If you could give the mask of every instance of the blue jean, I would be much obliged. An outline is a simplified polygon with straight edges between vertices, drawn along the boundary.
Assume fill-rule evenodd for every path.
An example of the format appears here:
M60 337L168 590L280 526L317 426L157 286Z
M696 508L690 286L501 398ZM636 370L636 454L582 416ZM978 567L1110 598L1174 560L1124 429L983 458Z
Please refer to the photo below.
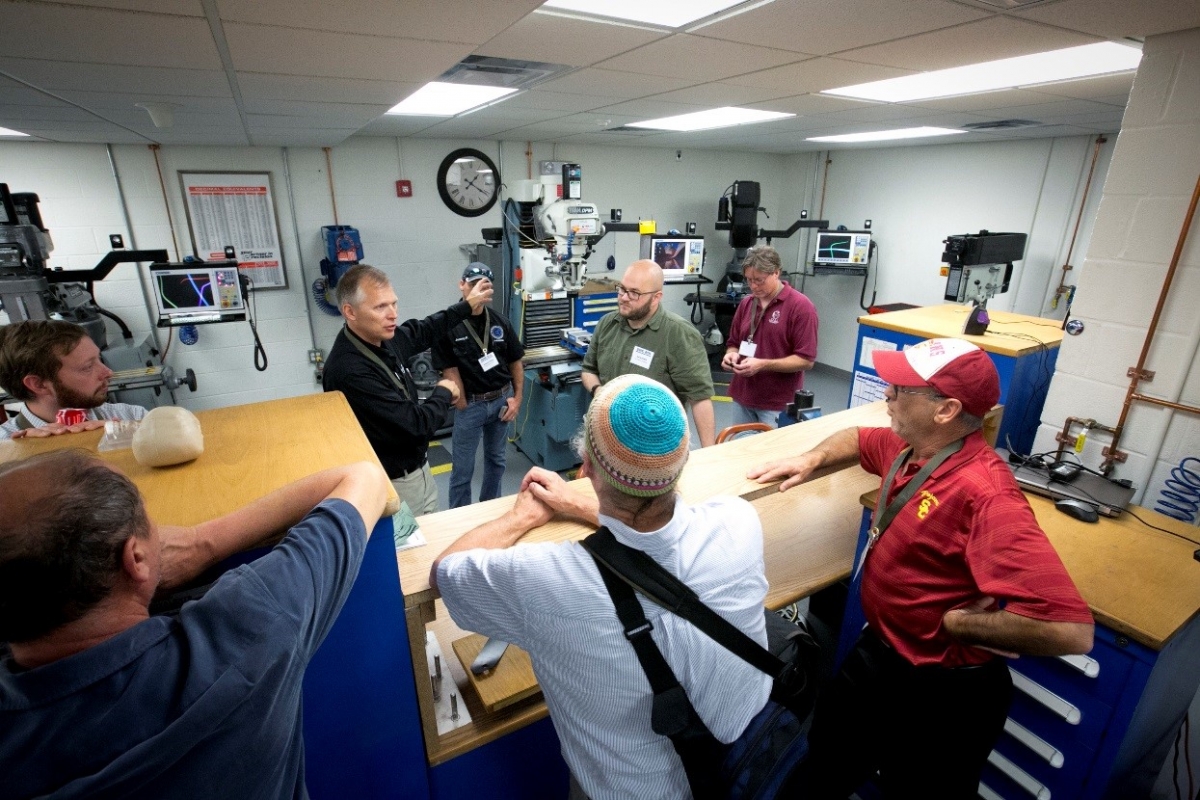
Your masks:
M498 498L505 466L508 423L500 421L500 414L505 410L508 398L512 396L511 389L506 389L499 398L489 401L469 402L466 408L456 411L452 433L452 467L449 492L450 507L455 508L471 504L471 484L474 472L476 453L482 435L484 448L484 468L479 500L483 501Z
M757 409L746 407L735 401L732 418L731 425L755 422L760 422L769 425L774 428L778 428L778 417L780 410Z

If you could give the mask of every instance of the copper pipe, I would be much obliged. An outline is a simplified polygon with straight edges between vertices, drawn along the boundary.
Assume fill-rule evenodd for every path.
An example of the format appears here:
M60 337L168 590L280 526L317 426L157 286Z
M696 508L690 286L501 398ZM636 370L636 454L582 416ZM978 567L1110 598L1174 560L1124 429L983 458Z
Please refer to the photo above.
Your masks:
M338 213L334 188L334 183L332 174L331 155L331 147L323 147L327 168L327 174L331 198L335 226L341 225L338 218Z
M1130 383L1108 454L1101 465L1101 471L1106 473L1111 471L1125 423L1144 373L1144 369L1162 311L1169 291L1172 284L1200 197L1200 176L1198 176L1191 200L1184 218L1177 242L1143 345L1137 364L1133 369Z
M1055 292L1056 296L1066 292L1066 278L1067 272L1073 269L1071 258L1089 193L1101 146L1108 140L1101 135L1096 138L1092 159L1080 204L1072 235L1060 277L1060 282Z
M168 219L168 223L177 259L182 259L175 228L165 187L165 183L159 158L160 144L151 144L147 146L152 152L155 162L164 204Z
M1082 425L1085 430L1099 430L1111 433L1115 433L1115 429L1100 423L1093 419L1087 418L1067 417L1061 432L1056 438L1059 444L1055 455L1056 459L1061 457L1066 448L1066 441L1069 437L1071 427L1076 424Z
M1172 409L1191 413L1200 414L1200 407L1177 403L1145 395L1135 393L1132 399L1135 401L1144 402L1149 404L1167 407Z

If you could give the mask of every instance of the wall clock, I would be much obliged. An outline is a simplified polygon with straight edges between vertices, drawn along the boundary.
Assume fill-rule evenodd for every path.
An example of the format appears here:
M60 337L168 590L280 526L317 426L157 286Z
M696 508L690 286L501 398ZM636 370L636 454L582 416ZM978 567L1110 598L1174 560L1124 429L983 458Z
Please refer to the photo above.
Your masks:
M440 164L437 175L437 184L440 197L451 210L462 216L475 217L486 213L495 203L498 198L500 175L494 163L486 154L471 148L461 148L449 153Z

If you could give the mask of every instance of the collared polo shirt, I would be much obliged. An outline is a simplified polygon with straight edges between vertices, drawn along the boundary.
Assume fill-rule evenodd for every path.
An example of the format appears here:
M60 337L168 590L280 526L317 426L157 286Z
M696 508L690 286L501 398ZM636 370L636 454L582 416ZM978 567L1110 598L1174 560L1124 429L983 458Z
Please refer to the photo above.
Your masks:
M765 309L758 309L758 300L751 295L741 302L732 320L726 346L736 349L749 337L752 318L756 313L759 317L753 339L757 346L755 358L777 359L795 355L815 362L817 354L818 314L810 299L784 282L781 290ZM730 396L743 407L770 410L782 410L794 400L794 392L804 387L804 371L785 373L764 370L751 377L734 375L730 385Z
M695 327L681 317L660 307L642 328L634 330L618 312L608 313L597 325L582 365L583 370L597 375L603 384L621 375L631 373L645 375L667 386L683 403L710 399L713 393L713 383L706 350L702 339Z

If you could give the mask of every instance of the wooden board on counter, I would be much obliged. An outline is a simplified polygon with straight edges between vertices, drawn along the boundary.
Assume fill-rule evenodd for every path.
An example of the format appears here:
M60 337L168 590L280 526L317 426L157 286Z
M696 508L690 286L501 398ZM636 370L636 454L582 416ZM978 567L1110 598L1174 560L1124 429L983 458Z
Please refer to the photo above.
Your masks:
M804 542L784 542L785 552L799 553L830 544L835 552L821 556L817 562L786 560L772 567L779 585L801 586L835 581L821 565L838 561L847 546L852 559L857 519L856 497L879 482L856 466L814 479L781 495L774 485L762 485L744 477L751 468L805 452L838 430L853 426L885 426L890 423L883 400L861 407L692 452L677 489L688 503L697 503L716 496L740 496L757 503L758 498L772 497L763 516L764 534L768 540L809 533ZM465 532L506 512L515 500L510 496L417 518L428 545L397 553L401 582L407 606L429 603L435 598L427 580L431 563L446 547ZM530 543L578 540L593 531L581 523L557 520L529 532L521 541ZM848 540L823 528L829 518L840 519L838 531L853 517ZM582 479L570 483L572 489L592 495L590 481ZM777 602L784 596L773 591L770 599Z
M988 313L992 322L983 336L964 335L962 331L971 306L948 304L939 306L922 307L859 317L858 322L862 325L890 330L923 338L936 337L960 338L971 342L988 352L1015 357L1046 347L1053 348L1061 345L1063 334L1060 321L989 309Z
M452 642L452 647L462 667L469 686L474 690L484 710L490 712L502 709L540 692L530 658L526 652L514 645L509 646L494 669L481 675L474 674L469 668L489 639L479 634L471 634Z

